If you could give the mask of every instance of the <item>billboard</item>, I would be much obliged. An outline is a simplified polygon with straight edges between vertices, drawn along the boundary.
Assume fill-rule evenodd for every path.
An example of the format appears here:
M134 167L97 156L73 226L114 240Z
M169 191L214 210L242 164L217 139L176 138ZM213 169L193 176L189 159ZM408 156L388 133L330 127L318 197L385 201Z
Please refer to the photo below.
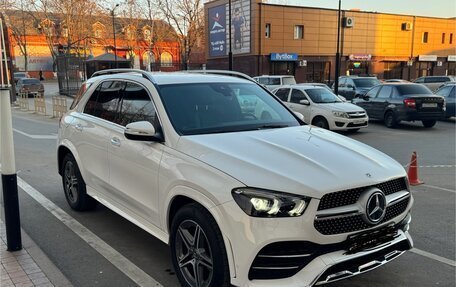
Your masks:
M229 25L230 21L229 16L229 4L225 4L208 9L208 14L209 56L213 57L220 56L224 56L228 55L230 44ZM232 0L231 9L231 47L233 54L250 53L251 38L250 40L251 23L250 4L251 0Z
M226 11L224 6L217 6L208 10L208 17L209 17L208 21L209 25L208 24L209 33L208 31L209 37L209 56L223 56L227 54L226 47L226 18L225 13Z

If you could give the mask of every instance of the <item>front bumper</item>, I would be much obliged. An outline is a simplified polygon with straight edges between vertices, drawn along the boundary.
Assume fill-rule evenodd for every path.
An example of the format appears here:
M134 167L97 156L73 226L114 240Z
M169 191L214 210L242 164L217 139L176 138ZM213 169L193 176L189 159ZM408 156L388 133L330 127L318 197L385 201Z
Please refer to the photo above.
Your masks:
M350 254L346 246L348 236L361 232L344 233L331 235L323 235L314 228L314 220L319 200L312 200L303 216L294 218L256 218L248 216L240 209L234 201L226 203L217 207L224 220L222 231L231 244L231 265L235 268L231 282L234 286L295 287L312 286L335 281L356 275L376 268L394 259L412 247L413 242L406 228L399 229L395 238L370 249L366 248ZM289 276L275 276L271 279L257 279L262 277L252 276L252 270L257 259L265 247L280 242L284 243L291 242L306 242L322 247L322 251L315 252L307 262ZM405 211L393 219L363 231L374 230L393 225L398 226L406 219L413 202L413 198ZM280 262L281 258L271 261L273 265ZM290 261L290 256L286 254L285 258ZM267 267L267 264L260 267Z
M332 120L329 124L330 124L330 130L346 130L363 128L368 126L368 118L367 116L363 118L341 118L337 117Z

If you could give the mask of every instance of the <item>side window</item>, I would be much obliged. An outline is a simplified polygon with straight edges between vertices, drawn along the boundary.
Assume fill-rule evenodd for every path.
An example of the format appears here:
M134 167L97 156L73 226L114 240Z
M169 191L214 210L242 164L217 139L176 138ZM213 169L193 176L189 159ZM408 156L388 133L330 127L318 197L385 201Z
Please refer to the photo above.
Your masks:
M155 108L146 90L141 86L137 84L128 82L126 85L121 101L119 111L119 117L117 121L118 124L125 126L130 123L140 121L148 121L154 125L154 127L157 122L157 117Z
M306 99L306 98L303 92L299 90L295 89L292 89L291 98L290 97L290 102L295 103L300 103L300 100Z
M415 83L424 83L424 78L419 78L415 80Z
M383 86L379 93L378 92L377 98L383 99L390 98L391 93L392 91L392 87L390 86Z
M263 78L265 77L261 78L258 78L258 82L261 84L268 84L269 83L268 78Z
M446 97L450 94L450 90L454 87L450 86L446 86L448 87L444 87L438 90L436 93L438 95Z
M453 88L449 95L449 98L456 98L456 86L453 86Z
M70 107L70 110L75 108L78 103L79 103L82 98L82 97L85 93L90 87L92 83L83 83L75 97Z
M115 122L118 103L119 101L120 93L124 86L124 83L119 81L107 81L103 82L91 96L84 109L84 113L90 114L108 121Z
M393 87L392 90L393 88L392 93L392 98L400 98L402 96L398 90L397 87Z
M281 79L279 78L269 78L269 85L281 85Z
M285 88L281 88L283 89L278 89L275 93L276 96L281 100L286 102L287 100L288 102L288 98L289 90L291 89Z
M346 84L347 87L351 88L355 87L354 81L351 79L347 79Z
M366 96L371 97L369 98L374 98L381 87L379 86L372 88L371 90L367 92Z
M347 82L346 78L344 78L340 80L339 83L339 87L344 87L346 84L346 80Z

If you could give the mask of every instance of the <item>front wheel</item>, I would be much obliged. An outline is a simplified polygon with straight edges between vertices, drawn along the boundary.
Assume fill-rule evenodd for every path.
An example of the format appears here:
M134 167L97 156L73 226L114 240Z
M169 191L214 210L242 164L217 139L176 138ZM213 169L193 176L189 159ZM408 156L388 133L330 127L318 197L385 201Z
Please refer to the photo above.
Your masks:
M329 125L326 119L321 117L320 117L316 119L313 124L318 127L325 129L329 129Z
M227 256L223 238L217 224L209 212L200 205L194 203L185 206L178 211L172 221L170 242L173 265L181 286L192 287L224 287L230 285L230 277Z
M422 123L424 127L429 128L433 127L436 123L436 120L422 120Z

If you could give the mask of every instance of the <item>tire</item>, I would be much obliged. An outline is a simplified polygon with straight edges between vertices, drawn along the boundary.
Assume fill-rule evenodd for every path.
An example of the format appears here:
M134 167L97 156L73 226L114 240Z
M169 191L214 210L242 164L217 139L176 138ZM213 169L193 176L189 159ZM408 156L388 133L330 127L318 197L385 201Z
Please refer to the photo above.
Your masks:
M390 128L394 128L396 127L398 123L394 114L392 111L389 111L385 113L384 118L384 123L386 127Z
M425 128L429 128L433 127L436 123L436 120L422 120L422 123Z
M313 121L313 125L314 125L321 128L325 129L329 129L329 125L326 119L322 117L319 117Z
M192 287L206 286L211 287L225 287L230 286L230 276L228 262L223 238L216 222L208 211L199 204L194 203L183 206L176 214L171 225L171 232L170 243L173 265L181 286ZM199 280L194 276L195 272L195 268L199 268L198 276ZM196 236L198 239L194 242Z
M65 195L67 201L71 208L77 211L82 211L94 209L96 205L96 201L86 193L86 185L83 179L78 166L75 159L71 154L67 154L64 158L62 164L62 182Z

